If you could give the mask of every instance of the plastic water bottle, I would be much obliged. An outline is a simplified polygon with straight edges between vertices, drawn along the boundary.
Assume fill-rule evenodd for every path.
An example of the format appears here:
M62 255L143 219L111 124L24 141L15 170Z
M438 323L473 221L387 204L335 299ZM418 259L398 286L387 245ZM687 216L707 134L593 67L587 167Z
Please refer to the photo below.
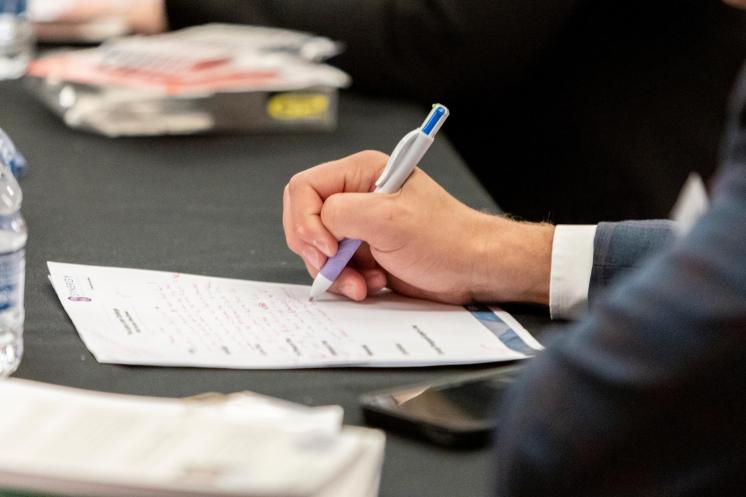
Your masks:
M26 0L0 0L0 79L14 79L23 75L33 54L34 42L32 27L27 17Z
M13 373L20 363L23 351L24 295L25 271L25 248L27 237L27 228L21 213L22 193L17 181L6 164L0 161L0 379Z
M10 168L11 171L16 178L21 178L26 174L28 167L26 159L15 146L14 144L7 134L0 128L0 161Z

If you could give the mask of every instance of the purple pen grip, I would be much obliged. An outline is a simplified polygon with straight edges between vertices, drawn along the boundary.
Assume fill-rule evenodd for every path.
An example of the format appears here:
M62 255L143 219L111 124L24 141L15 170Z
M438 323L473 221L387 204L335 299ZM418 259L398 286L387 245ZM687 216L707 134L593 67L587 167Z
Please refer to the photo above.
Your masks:
M329 258L320 271L320 272L328 281L335 281L339 275L346 266L357 250L362 242L359 240L345 238L339 242L337 253L333 257Z

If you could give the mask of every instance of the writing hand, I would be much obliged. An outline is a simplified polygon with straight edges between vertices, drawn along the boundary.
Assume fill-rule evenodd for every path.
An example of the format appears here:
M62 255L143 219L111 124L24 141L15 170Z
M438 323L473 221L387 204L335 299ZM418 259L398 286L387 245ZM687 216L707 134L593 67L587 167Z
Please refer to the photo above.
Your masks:
M367 151L314 167L295 175L285 188L283 222L288 248L302 257L311 276L315 276L328 257L336 253L338 240L347 237L365 241L330 290L361 301L369 294L386 287L409 296L456 304L478 301L486 302L511 301L547 303L553 227L545 224L523 223L479 212L458 201L420 169L415 170L400 192L393 194L370 193L388 158L384 153Z

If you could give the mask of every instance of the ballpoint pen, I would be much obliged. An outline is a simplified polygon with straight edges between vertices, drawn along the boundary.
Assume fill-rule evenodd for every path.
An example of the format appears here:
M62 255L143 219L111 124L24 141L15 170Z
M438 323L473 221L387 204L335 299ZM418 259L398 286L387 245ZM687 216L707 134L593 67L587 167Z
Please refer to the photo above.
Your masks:
M444 105L434 104L432 109L420 127L407 133L398 143L392 153L383 171L376 182L374 192L387 193L393 193L399 191L429 148L434 141L434 137L450 113ZM328 259L314 280L310 292L309 300L312 300L329 289L353 256L362 242L354 239L344 239L339 242L337 253Z

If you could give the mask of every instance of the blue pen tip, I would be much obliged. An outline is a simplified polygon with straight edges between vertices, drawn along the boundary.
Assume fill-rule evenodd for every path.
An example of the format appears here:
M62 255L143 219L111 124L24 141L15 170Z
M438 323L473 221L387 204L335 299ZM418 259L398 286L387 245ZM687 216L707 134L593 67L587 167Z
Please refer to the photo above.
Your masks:
M433 109L430 114L426 122L422 128L422 132L427 135L431 135L433 131L441 121L447 114L447 109L442 105L438 104L434 104Z

